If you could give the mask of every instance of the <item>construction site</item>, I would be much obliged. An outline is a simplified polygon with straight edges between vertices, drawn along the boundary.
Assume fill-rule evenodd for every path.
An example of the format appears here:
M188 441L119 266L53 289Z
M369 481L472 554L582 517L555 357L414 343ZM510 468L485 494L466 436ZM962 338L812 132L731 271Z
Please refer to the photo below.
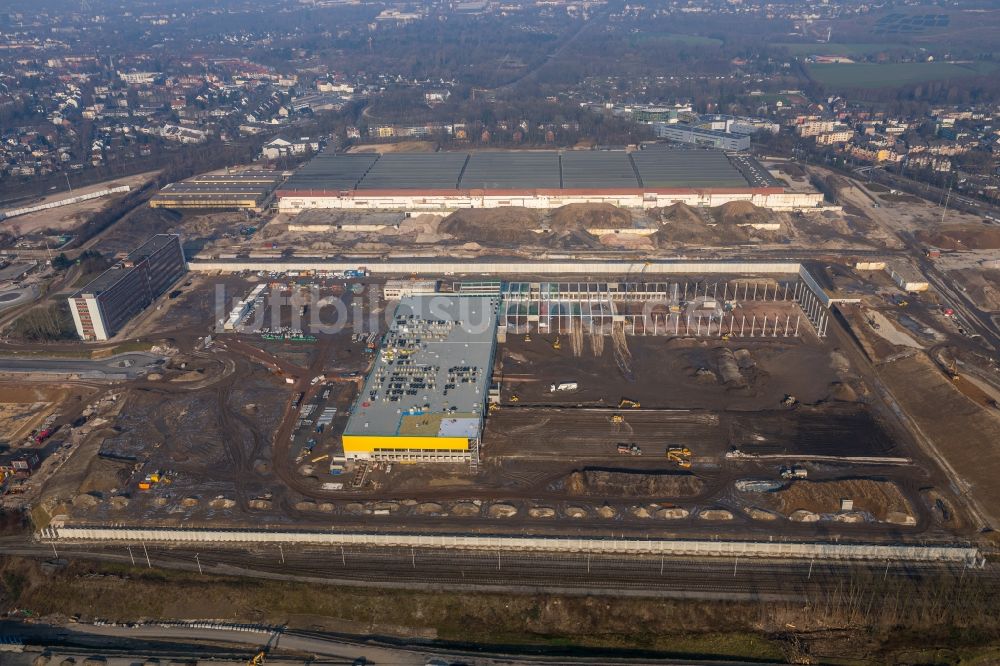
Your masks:
M854 311L847 276L864 281L855 270L832 278L824 267L793 263L593 263L586 275L572 272L574 264L478 264L473 276L459 264L420 264L423 279L406 278L418 268L403 264L245 271L214 277L219 262L192 262L191 285L137 328L170 332L155 371L106 395L91 421L77 431L84 463L51 478L35 510L41 523L63 528L112 524L217 529L267 525L277 529L318 527L332 520L344 528L382 527L437 533L545 533L700 534L807 539L836 534L848 540L905 542L946 537L976 529L935 462L914 441L864 369L867 361L834 320L838 298L845 313ZM209 285L217 285L213 312Z
M109 226L87 248L116 258L157 234L179 235L187 270L107 340L37 344L13 339L0 363L7 447L1 456L5 509L26 508L42 542L150 544L153 560L189 557L154 550L154 543L236 544L227 562L251 561L242 540L292 545L383 551L422 576L411 549L465 549L493 565L487 546L559 550L553 561L571 561L570 549L621 557L891 558L979 565L1000 517L997 366L991 230L962 213L943 225L941 212L845 184L834 202L819 196L806 174L779 163L753 162L749 176L723 154L697 154L698 168L684 173L684 153L449 155L425 159L426 179L402 160L362 154L346 195L325 185L345 155L310 161L282 184L276 174L247 172L260 189L241 211L221 210L219 197L247 194L227 173L193 180ZM29 276L60 300L87 284L79 267L60 274L45 268ZM523 189L517 165L525 165L552 190ZM608 165L618 168L614 193L598 188ZM12 322L33 303L13 300L2 316ZM42 240L16 259L45 260ZM604 199L640 196L657 195L636 205ZM546 564L531 575L558 583ZM499 204L519 188L522 204Z

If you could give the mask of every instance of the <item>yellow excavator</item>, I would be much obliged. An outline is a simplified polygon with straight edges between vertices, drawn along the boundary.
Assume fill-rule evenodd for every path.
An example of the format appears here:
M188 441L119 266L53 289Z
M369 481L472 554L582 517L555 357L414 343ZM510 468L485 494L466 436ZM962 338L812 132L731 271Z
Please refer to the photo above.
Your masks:
M557 351L561 349L561 342L559 337L557 336L554 340L552 344L552 349Z
M270 637L265 645L250 659L246 662L246 666L263 666L267 656L272 647L276 646L278 637L282 630L276 630Z
M667 459L675 463L679 467L683 469L691 469L691 462L692 452L687 446L671 446L667 448L666 455Z
M620 424L624 423L624 417L620 414L613 414L611 418L611 422L614 424Z
M510 401L511 403L515 403L519 402L520 398L519 398L518 394L515 393L510 396Z
M641 407L641 404L637 401L626 398L623 397L620 401L619 406L620 409L630 408L631 409L637 409Z

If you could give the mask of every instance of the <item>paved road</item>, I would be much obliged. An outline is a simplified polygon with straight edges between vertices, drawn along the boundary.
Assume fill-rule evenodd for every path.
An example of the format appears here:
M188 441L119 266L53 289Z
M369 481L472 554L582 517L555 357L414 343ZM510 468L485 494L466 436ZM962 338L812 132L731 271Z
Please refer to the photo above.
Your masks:
M96 360L68 358L26 358L0 357L0 373L17 374L37 374L76 375L90 379L133 379L151 372L162 357L147 352L132 352Z
M732 661L659 659L637 651L624 650L592 656L586 652L567 657L565 653L575 653L572 649L529 648L534 654L507 654L473 645L429 645L427 641L399 639L374 636L358 637L339 634L286 630L276 634L228 629L223 624L216 628L198 628L186 625L163 626L159 625L120 626L70 625L64 627L3 622L0 626L6 635L17 635L27 642L51 646L57 653L59 646L77 646L90 648L95 652L127 649L127 653L140 657L156 656L168 652L176 660L178 648L188 648L192 657L207 657L212 651L239 645L248 657L266 645L272 637L270 662L279 663L313 660L334 664L356 664L406 666L465 664L472 666L529 666L543 664L554 666L577 664L628 664L637 666L675 664L739 666L747 662Z

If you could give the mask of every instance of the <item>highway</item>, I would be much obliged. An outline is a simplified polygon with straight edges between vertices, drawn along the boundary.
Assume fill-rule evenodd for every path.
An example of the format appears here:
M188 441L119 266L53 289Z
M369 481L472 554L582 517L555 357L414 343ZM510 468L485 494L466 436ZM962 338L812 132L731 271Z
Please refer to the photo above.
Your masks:
M482 666L512 666L590 664L670 665L675 664L741 666L749 661L659 658L643 650L606 650L534 646L518 648L370 635L362 636L245 625L183 622L139 624L71 624L63 626L0 621L2 634L18 636L27 644L44 646L56 654L71 653L86 657L98 653L108 657L123 656L171 659L173 663L187 659L210 659L216 662L243 663L268 645L268 664L314 663L364 665L423 666L428 664Z
M144 352L131 352L100 359L58 358L33 357L23 358L0 356L0 374L48 374L64 376L75 375L90 379L135 379L151 371L162 357Z

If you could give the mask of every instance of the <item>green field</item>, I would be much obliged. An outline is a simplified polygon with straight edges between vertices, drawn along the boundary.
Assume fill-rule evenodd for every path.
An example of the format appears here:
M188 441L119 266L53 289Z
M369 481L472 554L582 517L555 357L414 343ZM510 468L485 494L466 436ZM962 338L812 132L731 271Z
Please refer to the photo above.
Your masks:
M638 34L631 40L634 47L649 48L659 46L674 46L679 45L714 47L721 46L723 42L718 39L696 35L673 33Z
M838 55L850 57L859 57L871 54L909 48L904 45L898 44L876 43L778 43L773 46L786 48L793 55L805 56L810 55Z
M963 64L956 64L941 62L925 63L841 64L811 64L807 66L808 74L814 81L833 88L867 88L894 87L925 82L986 75L994 71L997 67L996 63L983 62Z

